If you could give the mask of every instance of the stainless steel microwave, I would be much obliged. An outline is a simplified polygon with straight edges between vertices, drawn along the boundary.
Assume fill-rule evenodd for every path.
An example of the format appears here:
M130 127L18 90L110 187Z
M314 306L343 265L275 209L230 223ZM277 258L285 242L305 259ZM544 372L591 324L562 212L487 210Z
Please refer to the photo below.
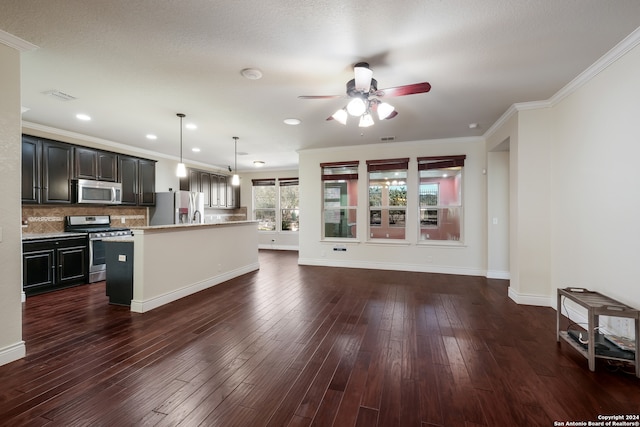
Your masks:
M85 179L78 179L77 184L76 203L95 204L122 204L122 184L114 182L87 180Z

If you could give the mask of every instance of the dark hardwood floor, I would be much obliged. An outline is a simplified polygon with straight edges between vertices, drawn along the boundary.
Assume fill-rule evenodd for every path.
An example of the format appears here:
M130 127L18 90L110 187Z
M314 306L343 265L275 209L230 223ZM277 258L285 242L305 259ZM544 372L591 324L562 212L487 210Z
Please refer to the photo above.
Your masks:
M296 252L262 251L259 270L144 314L131 313L128 308L107 304L104 282L27 298L23 318L27 357L0 368L0 425L121 426L131 425L182 426L553 426L555 421L598 421L598 415L640 414L640 380L599 362L595 372L589 372L586 360L566 344L556 344L554 309L516 305L507 296L507 282L474 277L418 273L298 266Z

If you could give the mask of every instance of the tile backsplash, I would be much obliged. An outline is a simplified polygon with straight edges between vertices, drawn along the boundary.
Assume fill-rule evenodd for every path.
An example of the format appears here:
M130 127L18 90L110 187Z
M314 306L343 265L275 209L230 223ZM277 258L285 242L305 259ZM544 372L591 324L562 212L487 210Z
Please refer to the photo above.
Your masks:
M22 205L22 233L56 233L64 231L64 222L65 216L74 215L109 215L112 227L139 227L148 225L148 207L131 207L119 206L115 207L67 205ZM208 223L247 220L247 207L242 207L237 209L215 209L205 208L204 220Z
M147 226L148 209L145 207L128 207L80 206L34 205L22 205L22 233L55 233L64 231L64 222L65 216L74 215L110 215L111 226L118 227L132 227Z

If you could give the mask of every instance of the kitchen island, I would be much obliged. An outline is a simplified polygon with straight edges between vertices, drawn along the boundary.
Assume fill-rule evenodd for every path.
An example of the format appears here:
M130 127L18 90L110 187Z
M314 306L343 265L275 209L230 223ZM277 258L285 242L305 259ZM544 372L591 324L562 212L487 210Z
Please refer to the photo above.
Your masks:
M259 269L258 254L258 234L256 221L234 221L221 223L206 224L163 225L132 228L133 254L133 298L131 302L131 311L143 313L163 305L244 274Z

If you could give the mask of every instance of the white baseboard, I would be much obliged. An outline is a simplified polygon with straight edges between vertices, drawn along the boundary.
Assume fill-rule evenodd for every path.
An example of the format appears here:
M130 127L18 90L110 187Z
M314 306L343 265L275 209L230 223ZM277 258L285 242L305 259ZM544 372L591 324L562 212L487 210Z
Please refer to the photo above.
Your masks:
M508 289L508 295L512 300L518 304L525 305L541 306L545 307L549 307L556 308L556 298L553 296L538 295L526 294L521 294L517 292L510 286Z
M406 264L378 262L374 263L369 261L339 260L322 258L318 259L308 258L298 258L298 265L306 265L353 268L366 269L387 270L404 271L433 273L474 276L484 276L487 272L484 270L472 269L447 266L442 266L431 264Z
M281 250L296 251L300 250L298 246L290 245L286 245L264 244L259 244L257 249L272 250Z
M0 366L4 365L25 357L26 353L25 341L21 341L6 347L0 349Z
M161 306L206 289L249 272L254 271L259 269L259 263L254 263L235 270L230 271L193 284L189 285L177 290L158 296L145 300L131 300L131 312L144 313Z
M509 271L489 270L488 269L486 276L486 278L493 279L497 279L510 280L510 273Z

